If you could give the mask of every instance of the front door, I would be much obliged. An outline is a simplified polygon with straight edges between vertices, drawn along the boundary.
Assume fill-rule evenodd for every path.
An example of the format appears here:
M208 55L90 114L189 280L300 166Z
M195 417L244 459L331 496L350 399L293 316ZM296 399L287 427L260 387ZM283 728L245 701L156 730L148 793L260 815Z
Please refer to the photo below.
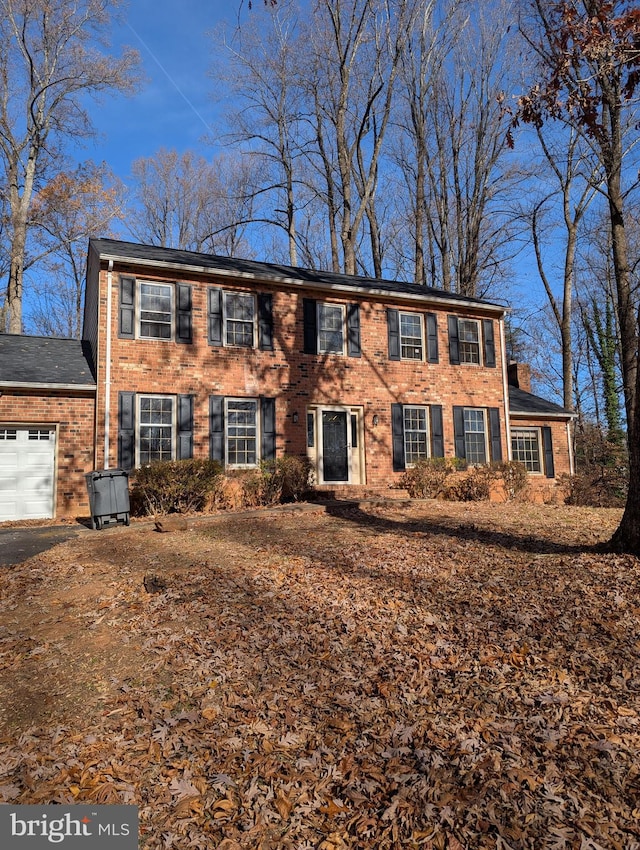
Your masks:
M349 468L350 448L348 427L349 423L349 415L347 410L326 410L322 411L322 478L325 483L336 482L349 482Z

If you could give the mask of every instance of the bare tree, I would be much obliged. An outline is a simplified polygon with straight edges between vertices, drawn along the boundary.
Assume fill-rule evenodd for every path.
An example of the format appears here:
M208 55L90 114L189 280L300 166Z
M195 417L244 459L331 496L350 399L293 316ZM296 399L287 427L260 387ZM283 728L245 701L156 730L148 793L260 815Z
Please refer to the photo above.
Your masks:
M30 330L44 335L80 338L82 330L84 290L86 278L87 242L90 237L107 235L112 232L112 223L122 215L122 187L104 164L98 166L91 162L80 164L73 172L59 174L34 197L31 214L34 247L38 250L37 273L33 277L33 289L36 296L32 307L26 311L25 320Z
M105 0L0 0L0 153L9 200L8 224L10 251L10 269L6 300L9 332L22 332L23 275L29 216L33 195L55 162L58 144L65 136L84 137L91 133L91 123L85 107L84 97L110 91L126 91L132 89L138 54L129 50L118 60L102 52L98 40L109 24L111 11L117 4Z
M250 253L244 237L245 230L252 217L252 182L246 157L221 156L210 162L188 150L181 154L174 150L161 149L154 157L138 159L132 166L134 181L131 200L127 217L128 228L139 241L153 245L234 256Z

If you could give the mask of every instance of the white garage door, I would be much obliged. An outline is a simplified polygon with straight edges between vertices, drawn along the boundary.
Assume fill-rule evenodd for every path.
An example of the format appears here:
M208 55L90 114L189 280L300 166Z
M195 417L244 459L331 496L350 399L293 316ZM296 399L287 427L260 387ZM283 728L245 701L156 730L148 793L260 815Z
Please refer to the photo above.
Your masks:
M0 425L0 521L34 518L50 518L54 514L55 430L47 427L42 428L6 427Z

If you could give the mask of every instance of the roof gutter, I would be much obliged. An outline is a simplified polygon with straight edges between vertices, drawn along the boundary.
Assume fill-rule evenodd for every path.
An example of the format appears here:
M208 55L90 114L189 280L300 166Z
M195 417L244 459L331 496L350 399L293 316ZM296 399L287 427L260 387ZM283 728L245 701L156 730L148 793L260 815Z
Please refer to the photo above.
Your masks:
M0 387L10 389L31 389L58 390L88 392L96 392L96 384L72 384L41 382L30 382L0 381Z
M131 266L138 266L143 268L162 269L183 274L187 271L196 274L214 277L226 277L251 283L258 283L270 285L284 285L299 288L346 293L356 293L366 296L374 296L379 299L414 301L454 307L462 307L484 313L502 316L508 312L507 306L470 301L466 299L453 297L441 298L437 296L406 292L390 292L379 288L315 281L308 281L294 277L262 276L251 273L234 270L214 269L208 267L106 254L100 254L100 261L108 261L111 265L115 262L121 262Z

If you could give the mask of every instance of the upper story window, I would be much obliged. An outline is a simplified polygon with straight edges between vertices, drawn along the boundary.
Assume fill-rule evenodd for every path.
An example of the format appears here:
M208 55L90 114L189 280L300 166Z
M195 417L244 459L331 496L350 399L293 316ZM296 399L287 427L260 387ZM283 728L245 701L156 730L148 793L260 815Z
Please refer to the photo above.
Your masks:
M255 304L255 296L250 293L225 292L223 294L223 315L225 344L229 346L254 347Z
M143 338L171 339L172 335L173 299L173 287L169 285L146 283L139 283L139 336Z
M408 359L423 360L422 316L419 314L399 312L399 321L400 345L402 359Z
M338 305L317 303L317 312L318 346L319 353L329 353L344 354L344 310L342 305Z
M213 287L207 289L208 325L208 340L211 345L229 347L259 348L263 350L273 350L273 307L271 293L261 293L241 292Z
M358 304L337 304L322 302L309 298L303 298L303 318L304 354L334 354L361 357L360 334L360 310Z
M437 317L435 313L425 313L402 311L395 309L387 309L387 318L389 360L408 360L425 361L435 363L439 363L438 340L438 328Z
M125 339L152 339L173 341L188 344L192 343L192 286L182 283L158 283L150 281L140 281L133 277L121 276L119 283L119 322L118 337Z
M480 364L480 341L479 322L475 320L463 319L458 319L459 354L461 363L476 364Z
M496 355L494 335L494 323L492 319L473 319L450 315L448 319L449 357L451 364L482 365L489 367L496 367Z

